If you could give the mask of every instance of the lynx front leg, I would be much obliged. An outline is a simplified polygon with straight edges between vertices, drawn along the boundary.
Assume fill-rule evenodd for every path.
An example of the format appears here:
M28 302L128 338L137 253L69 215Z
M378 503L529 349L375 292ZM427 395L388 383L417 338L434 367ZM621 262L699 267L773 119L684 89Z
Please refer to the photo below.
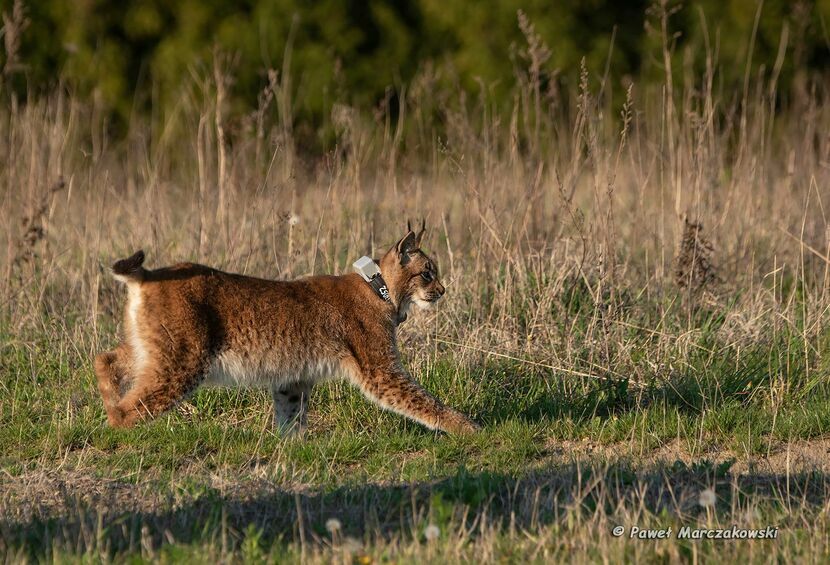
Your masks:
M464 415L440 402L412 379L396 360L385 366L368 366L362 369L356 361L347 362L347 371L365 396L382 407L405 416L430 428L454 434L463 434L476 432L481 428Z
M301 382L283 386L272 390L272 394L274 410L274 426L285 435L301 434L306 429L308 405L312 384Z

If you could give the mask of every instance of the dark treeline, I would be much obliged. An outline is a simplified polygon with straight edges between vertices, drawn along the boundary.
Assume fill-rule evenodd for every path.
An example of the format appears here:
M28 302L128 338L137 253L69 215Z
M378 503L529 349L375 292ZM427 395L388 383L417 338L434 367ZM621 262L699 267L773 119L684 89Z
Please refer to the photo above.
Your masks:
M18 3L2 0L5 27L4 84L18 96L47 92L60 82L78 95L97 99L118 121L150 110L165 112L180 98L184 86L212 76L217 53L231 79L226 96L232 112L253 111L269 79L288 86L293 100L292 119L318 126L336 101L368 109L391 99L421 73L437 73L440 81L473 94L485 87L497 104L509 105L517 67L526 66L529 53L518 12L522 11L550 52L542 54L542 79L546 88L575 86L583 56L592 79L607 75L611 86L664 80L663 47L667 36L678 81L689 68L701 74L709 54L718 67L717 87L724 89L741 86L751 60L750 74L778 72L781 96L830 68L830 0L803 1L771 0L706 0L649 4L645 1L585 0L538 1L494 0L459 2L449 0L379 1L345 0L41 0ZM667 35L662 34L661 12L669 12ZM292 82L282 80L287 69Z

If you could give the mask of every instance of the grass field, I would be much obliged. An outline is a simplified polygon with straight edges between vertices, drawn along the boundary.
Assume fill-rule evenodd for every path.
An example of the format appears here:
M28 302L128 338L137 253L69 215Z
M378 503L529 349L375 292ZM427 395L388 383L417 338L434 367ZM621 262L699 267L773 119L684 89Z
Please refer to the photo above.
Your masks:
M399 112L363 112L337 101L330 117L337 148L319 159L306 156L293 123L292 82L275 78L256 112L238 119L224 105L225 74L221 66L196 76L173 116L135 119L124 141L111 139L100 107L62 92L24 102L7 95L0 122L0 228L6 241L0 252L0 550L7 561L193 561L496 562L675 560L825 561L830 553L830 189L830 107L826 82L803 77L800 90L778 98L775 69L748 74L742 93L719 90L716 60L706 53L709 71L622 90L588 68L570 93L545 90L532 59L545 57L529 30L529 64L518 68L513 112L498 113L485 93L467 100L428 70L408 89ZM426 388L484 425L482 433L464 438L439 435L371 405L344 382L315 388L307 435L286 440L270 429L270 398L261 391L202 390L170 414L127 431L109 429L94 381L91 358L117 341L125 292L108 276L108 264L144 247L151 267L186 259L270 279L347 272L357 256L381 252L401 235L407 219L428 218L427 250L438 259L448 291L441 309L410 317L399 333L405 363ZM733 527L778 528L775 540L630 540L630 528Z

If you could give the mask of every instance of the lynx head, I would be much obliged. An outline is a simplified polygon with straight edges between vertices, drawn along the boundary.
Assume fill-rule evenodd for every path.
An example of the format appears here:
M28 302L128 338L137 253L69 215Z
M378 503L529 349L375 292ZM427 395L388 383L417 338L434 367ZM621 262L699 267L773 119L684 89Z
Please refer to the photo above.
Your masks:
M414 303L421 308L429 308L443 296L445 288L438 279L438 269L435 261L425 254L420 247L425 230L425 222L423 222L421 228L416 234L407 223L407 232L384 256L380 262L381 273L389 288L401 320L405 319L410 306Z

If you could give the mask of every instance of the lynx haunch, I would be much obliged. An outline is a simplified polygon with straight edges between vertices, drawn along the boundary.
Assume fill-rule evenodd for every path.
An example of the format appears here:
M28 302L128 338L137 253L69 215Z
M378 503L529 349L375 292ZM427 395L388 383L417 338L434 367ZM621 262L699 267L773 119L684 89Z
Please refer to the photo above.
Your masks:
M260 387L272 390L275 425L290 433L304 429L311 386L329 378L344 376L372 401L429 427L452 433L474 432L479 427L459 412L442 404L412 379L401 364L396 344L396 328L413 304L426 309L445 294L434 262L419 249L424 227L417 234L411 230L377 262L391 297L386 302L357 274L310 277L293 281L273 281L227 273L201 265L187 263L154 270L143 269L143 251L113 264L114 277L127 284L128 294L124 323L125 340L112 351L97 355L94 366L110 426L129 427L141 420L159 415L201 385Z

